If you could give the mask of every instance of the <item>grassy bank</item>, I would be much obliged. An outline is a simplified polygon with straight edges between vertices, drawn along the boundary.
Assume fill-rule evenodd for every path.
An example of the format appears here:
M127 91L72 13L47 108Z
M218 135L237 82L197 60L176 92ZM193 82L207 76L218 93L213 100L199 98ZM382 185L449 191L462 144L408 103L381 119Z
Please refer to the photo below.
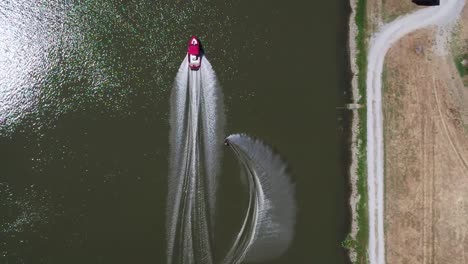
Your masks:
M463 78L467 73L467 67L462 64L462 61L468 57L468 55L466 54L461 54L463 55L459 55L454 58L454 62L458 71L459 75Z
M366 131L367 127L366 104L366 85L367 63L367 27L366 10L367 0L357 0L356 9L355 22L358 30L356 38L357 53L356 54L356 62L358 69L357 81L358 85L358 89L361 97L358 103L365 107L358 109L359 121L359 128L357 132L358 148L357 190L360 198L356 208L357 220L359 229L355 238L348 237L343 243L344 246L355 251L357 255L355 264L368 264L367 252L368 240L368 216L367 203L368 199L367 186L367 166L366 149L367 135Z

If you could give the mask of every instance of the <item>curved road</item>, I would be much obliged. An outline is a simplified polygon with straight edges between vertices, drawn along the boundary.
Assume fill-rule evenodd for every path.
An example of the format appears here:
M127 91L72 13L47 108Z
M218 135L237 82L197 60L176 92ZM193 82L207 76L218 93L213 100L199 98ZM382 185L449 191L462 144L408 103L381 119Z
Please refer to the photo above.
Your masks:
M383 134L383 119L381 99L382 82L381 78L385 56L391 45L407 34L418 29L433 25L441 25L454 20L460 13L464 4L464 0L441 0L440 6L431 7L423 9L397 19L390 23L383 26L378 33L374 35L371 41L368 57L367 76L366 82L367 86L367 149L368 191L369 199L368 203L369 215L369 247L368 251L370 264L385 264L384 215L384 178L383 167L384 163Z

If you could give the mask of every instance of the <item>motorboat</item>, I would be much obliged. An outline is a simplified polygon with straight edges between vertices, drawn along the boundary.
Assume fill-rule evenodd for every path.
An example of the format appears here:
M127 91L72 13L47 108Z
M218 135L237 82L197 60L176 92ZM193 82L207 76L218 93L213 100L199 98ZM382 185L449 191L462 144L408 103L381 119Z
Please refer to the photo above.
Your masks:
M192 70L198 70L201 66L202 55L202 51L201 44L199 40L196 36L192 36L189 40L188 45L188 52L187 50L188 56L189 68Z

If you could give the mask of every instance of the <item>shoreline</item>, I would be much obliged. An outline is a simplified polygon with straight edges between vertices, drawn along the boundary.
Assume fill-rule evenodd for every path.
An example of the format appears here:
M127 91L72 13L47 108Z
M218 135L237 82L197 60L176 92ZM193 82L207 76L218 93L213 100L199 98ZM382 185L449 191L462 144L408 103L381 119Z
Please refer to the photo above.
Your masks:
M359 116L357 112L353 110L351 121L351 136L350 149L351 157L349 171L351 189L351 193L349 199L349 204L351 211L351 224L349 238L356 242L358 229L357 208L357 203L359 202L360 196L357 189L357 182L358 178L357 171L357 160L358 152L357 139L359 120ZM357 80L358 76L358 69L356 60L357 48L356 41L358 28L355 22L356 14L356 8L357 0L350 0L351 13L349 18L348 37L349 63L352 76L351 81L352 102L358 102L360 97ZM349 257L352 263L356 263L357 257L356 249L352 245L348 246L349 252Z
M367 210L365 179L365 168L359 168L366 164L361 164L365 159L366 148L365 144L366 142L361 139L365 138L365 121L361 118L362 111L365 111L365 106L364 108L353 110L351 121L350 161L349 174L349 180L351 188L351 193L349 199L349 204L351 212L351 225L350 232L342 245L349 250L349 257L352 263L367 263L367 234L364 234L364 240L362 233L368 228L364 228L368 225L365 213ZM361 94L361 88L365 93L365 87L360 87L360 71L362 67L366 67L368 65L359 65L359 55L367 56L366 52L363 47L358 44L358 38L365 32L359 32L364 29L364 24L361 29L357 23L359 5L365 5L364 0L350 0L349 2L351 9L348 26L348 42L349 62L351 73L351 85L352 99L353 103L359 103L364 106L367 105L360 100L365 100L365 94ZM365 12L359 15L365 16ZM365 21L365 17L360 18Z

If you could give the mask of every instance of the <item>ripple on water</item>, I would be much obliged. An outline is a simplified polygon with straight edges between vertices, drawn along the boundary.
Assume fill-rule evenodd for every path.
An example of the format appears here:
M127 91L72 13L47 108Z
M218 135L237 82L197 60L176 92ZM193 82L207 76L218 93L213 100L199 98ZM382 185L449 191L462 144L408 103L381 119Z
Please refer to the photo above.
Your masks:
M232 79L236 74L238 57L240 48L232 44L232 29L240 20L229 12L240 1L233 1L223 4L215 4L210 1L183 1L167 3L148 1L129 1L125 3L118 1L83 1L79 3L55 1L42 2L20 1L0 3L0 36L0 110L0 124L4 130L27 118L54 119L68 112L93 108L102 114L118 116L133 116L143 107L155 111L161 115L167 112L166 108L158 109L157 105L166 104L173 77L185 52L187 38L194 33L203 41L208 56L218 54L212 58L214 64L222 64L218 71L221 79Z
M73 1L37 1L19 0L15 1L0 1L0 112L0 154L8 165L8 173L0 172L0 254L4 257L13 257L16 262L26 250L38 259L46 254L49 246L58 252L71 248L78 248L87 237L82 231L94 227L105 228L111 224L87 221L96 214L106 221L106 216L98 210L107 205L109 212L116 212L118 195L126 195L116 191L123 177L130 173L128 167L117 159L130 160L130 155L113 156L99 149L112 148L115 144L108 134L103 135L99 131L121 131L123 119L129 127L139 125L142 132L147 124L157 123L160 130L168 130L168 101L173 79L181 60L185 55L186 41L193 33L202 39L207 55L217 67L220 80L235 79L239 47L234 47L231 28L242 21L230 12L240 1L217 3L207 0L164 3L160 1L107 1L95 0ZM113 149L120 152L123 144L133 151L131 144L121 143ZM156 154L148 152L148 156L154 161ZM11 156L5 149L12 150L16 154ZM126 177L126 186L132 181ZM140 181L146 180L132 175Z

